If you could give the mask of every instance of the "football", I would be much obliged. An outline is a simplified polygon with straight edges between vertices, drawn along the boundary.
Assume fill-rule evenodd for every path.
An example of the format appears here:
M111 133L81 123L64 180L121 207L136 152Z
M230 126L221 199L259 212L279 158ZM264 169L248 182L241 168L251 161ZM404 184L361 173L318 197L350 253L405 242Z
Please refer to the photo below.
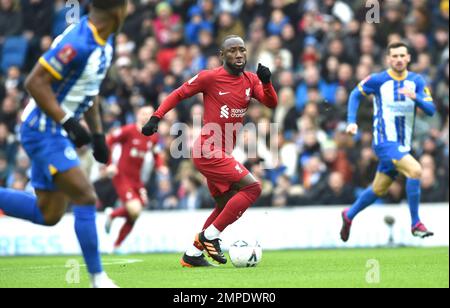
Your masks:
M252 242L241 240L239 240L232 244L229 251L231 261L234 266L239 268L246 267L255 267L261 262L262 258L262 249L259 243L255 241L256 242Z

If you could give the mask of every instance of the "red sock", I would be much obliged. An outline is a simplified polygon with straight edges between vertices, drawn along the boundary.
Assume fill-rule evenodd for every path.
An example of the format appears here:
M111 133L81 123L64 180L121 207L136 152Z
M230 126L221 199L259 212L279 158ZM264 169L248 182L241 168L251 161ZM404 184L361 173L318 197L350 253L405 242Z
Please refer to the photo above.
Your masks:
M212 213L208 218L204 225L204 226L202 230L206 230L216 219L221 213L222 212L224 208L219 208L217 205L216 207Z
M261 194L261 187L260 183L255 183L241 189L236 195L232 197L226 205L224 209L220 214L214 221L213 224L218 230L222 232L226 227L237 221L250 206L257 201Z
M123 217L127 218L128 216L128 212L126 208L124 207L119 207L112 212L111 217L112 218Z
M130 233L131 232L133 228L135 223L133 222L129 219L127 219L126 223L123 225L121 229L117 240L114 245L115 247L119 247Z
M217 205L216 208L214 210L208 218L204 225L203 230L206 230L215 220L220 214L223 210L225 208L219 208ZM199 244L196 240L193 245L198 249L202 251L204 250L200 243Z

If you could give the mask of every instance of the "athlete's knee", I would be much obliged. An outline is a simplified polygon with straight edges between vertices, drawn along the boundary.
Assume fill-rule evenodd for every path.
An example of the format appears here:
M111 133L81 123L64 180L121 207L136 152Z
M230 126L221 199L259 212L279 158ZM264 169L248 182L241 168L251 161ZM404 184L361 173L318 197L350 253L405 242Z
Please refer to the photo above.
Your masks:
M40 198L38 194L38 205L40 213L43 219L43 225L51 227L56 225L61 220L65 213L68 203L60 198L49 198L41 197Z
M78 196L74 197L72 201L73 201L74 204L81 205L95 205L97 201L97 196L94 190L87 190Z
M60 221L62 217L48 217L50 218L44 217L45 226L52 227L57 225Z
M382 197L386 196L389 190L389 187L378 186L374 185L372 189L373 189L374 194L378 196L378 197Z
M133 221L135 221L138 219L142 212L142 206L141 202L137 200L133 200L127 204L128 217Z
M260 197L262 193L262 184L260 182L256 182L255 184L256 188L255 190L257 193L258 197Z
M414 168L410 171L410 175L409 177L413 179L420 179L422 176L422 168L419 166L418 166Z
M260 182L258 181L257 181L243 188L246 190L252 193L252 195L258 198L261 196L262 192L262 186Z
M41 210L44 221L44 225L50 227L57 225L63 217L64 213L57 213L49 211L43 210Z

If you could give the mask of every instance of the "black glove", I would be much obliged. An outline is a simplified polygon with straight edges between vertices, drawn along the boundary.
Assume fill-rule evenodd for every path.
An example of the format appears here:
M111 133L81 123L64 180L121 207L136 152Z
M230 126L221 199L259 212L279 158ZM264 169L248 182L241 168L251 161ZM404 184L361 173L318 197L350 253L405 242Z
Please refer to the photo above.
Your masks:
M110 155L108 146L107 146L104 134L94 134L93 137L93 151L94 149L93 155L96 160L97 161L104 164L108 163L109 159L109 155Z
M62 125L68 134L69 139L72 141L77 148L81 148L81 147L90 143L92 139L90 135L86 129L82 127L78 121L75 118L71 117L63 124Z
M146 136L151 136L157 132L158 130L158 125L160 121L160 120L158 117L154 116L153 115L147 123L146 123L142 129L142 134Z
M259 63L258 65L257 74L259 78L263 84L267 84L271 82L271 78L272 74L269 68L268 68L264 66Z

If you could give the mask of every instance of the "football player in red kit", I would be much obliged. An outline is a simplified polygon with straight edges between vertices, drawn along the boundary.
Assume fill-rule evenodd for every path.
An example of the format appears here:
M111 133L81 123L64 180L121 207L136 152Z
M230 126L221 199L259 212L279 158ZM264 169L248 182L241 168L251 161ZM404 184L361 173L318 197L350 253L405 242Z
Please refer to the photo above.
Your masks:
M203 93L205 110L201 135L194 145L193 152L193 161L195 166L207 179L209 189L217 204L215 209L206 222L201 233L197 234L194 244L184 255L181 261L182 266L191 267L210 266L203 254L203 249L213 260L224 265L227 261L220 246L220 236L222 231L241 217L246 210L261 196L261 185L249 171L231 155L236 142L236 130L229 130L236 124L242 124L251 99L254 98L269 108L276 108L278 101L277 95L271 83L271 73L269 69L259 64L257 74L246 72L245 67L247 63L247 51L243 39L237 36L228 36L223 42L220 53L224 64L219 69L201 72L172 93L165 100L143 128L142 133L147 136L151 136L157 132L159 121L181 101L198 93ZM210 129L214 126L220 128L220 135L216 129Z
M120 200L123 205L115 210L110 209L106 211L107 218L105 226L106 232L109 233L111 228L112 222L116 217L123 217L127 220L120 231L119 236L114 245L116 250L130 233L135 223L148 201L147 192L141 178L141 172L145 157L149 151L153 150L155 154L155 164L157 167L160 165L157 153L154 150L158 142L158 135L154 135L149 139L141 134L141 130L148 118L154 111L153 107L146 106L139 109L136 114L137 123L125 126L112 133L107 139L107 143L110 149L117 145L121 147L121 154L118 162L113 162L107 167L110 174L113 174L113 183Z

